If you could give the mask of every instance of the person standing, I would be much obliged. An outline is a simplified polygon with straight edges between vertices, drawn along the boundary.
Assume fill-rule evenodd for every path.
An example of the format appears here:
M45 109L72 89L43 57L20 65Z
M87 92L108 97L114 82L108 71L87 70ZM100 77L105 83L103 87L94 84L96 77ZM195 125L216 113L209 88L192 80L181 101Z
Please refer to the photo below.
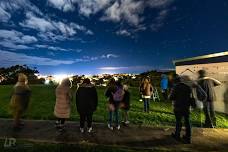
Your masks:
M98 98L97 91L94 85L92 83L91 85L90 79L86 78L83 82L79 87L76 93L76 102L77 110L80 116L80 132L83 133L84 133L85 121L87 121L87 129L88 133L91 133L92 131L92 120L93 114L96 110L98 102Z
M141 85L141 90L140 88L142 96L142 97L144 104L144 112L149 112L149 104L153 90L153 88L150 82L149 78L145 78L142 84Z
M18 78L18 80L16 84L13 89L12 97L11 98L10 105L12 112L14 120L14 124L13 127L15 130L19 130L24 125L21 121L20 119L27 109L29 104L31 93L31 91L28 85L28 80L26 75L22 73L19 73Z
M189 144L190 142L191 144L191 133L190 114L190 108L193 97L191 86L187 85L185 82L185 81L189 81L191 79L187 80L180 79L182 78L180 77L176 77L176 81L175 79L176 84L175 85L171 91L169 98L169 99L173 101L174 112L176 121L176 126L175 133L172 133L172 137L179 141L180 141L180 134L182 127L182 118L184 118L185 130L185 134L183 137L184 142ZM187 78L189 77L184 77Z
M109 88L107 90L105 94L109 101L109 117L108 128L112 130L113 130L112 121L113 123L113 114L115 117L115 123L117 130L120 130L119 115L119 108L120 104L122 101L124 96L124 92L123 85L122 85L120 80L116 81L113 78L110 82Z
M216 99L216 95L214 89L214 87L221 85L221 81L220 83L218 80L208 77L207 78L207 74L205 70L199 70L198 73L199 76L198 83L202 89L206 92L207 96L207 98L205 102L203 104L203 108L205 116L205 122L204 126L206 127L213 128L216 126L216 118L214 108L214 102Z
M70 117L71 103L71 97L72 99L71 90L71 83L69 79L67 78L65 79L63 79L61 83L56 89L56 101L54 110L54 114L57 119L55 124L59 131L63 131L64 130L65 120L69 118Z
M126 126L127 125L131 122L129 122L129 117L128 112L130 108L130 93L128 89L128 86L127 85L123 85L124 92L124 96L122 101L120 105L121 105L120 107L122 108L123 112L123 122Z
M111 130L113 130L112 121L112 117L115 110L113 96L114 91L115 93L116 82L114 78L113 78L111 79L110 79L107 90L105 91L105 95L108 99L107 98L108 102L108 107L107 105L108 109L108 119L109 117L108 122L108 128Z
M164 74L161 75L161 80L160 84L163 96L166 101L168 98L168 79L166 75Z

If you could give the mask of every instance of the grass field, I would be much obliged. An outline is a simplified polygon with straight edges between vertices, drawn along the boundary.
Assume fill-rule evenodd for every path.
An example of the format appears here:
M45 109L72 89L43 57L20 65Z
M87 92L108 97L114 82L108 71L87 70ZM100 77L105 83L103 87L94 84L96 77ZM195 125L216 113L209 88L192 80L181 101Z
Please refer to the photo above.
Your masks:
M130 115L130 121L135 124L149 125L158 126L167 126L174 125L175 121L174 116L172 112L172 106L171 102L163 102L165 101L155 102L151 101L151 113L146 113L142 112L143 110L143 103L139 101L138 88L130 88L131 96L131 108L129 113ZM34 85L31 86L32 92L31 102L30 103L29 108L26 114L26 119L55 119L53 113L55 102L55 86ZM9 85L5 86L0 86L0 118L11 118L11 115L9 111L9 104L11 92L13 86ZM99 104L97 110L94 114L94 121L99 122L106 122L108 117L107 112L106 103L107 103L106 99L104 95L105 88L100 87L97 88L99 99ZM201 121L203 121L203 113L198 110L193 110L191 118L192 118L192 122L194 126L201 126ZM228 116L224 114L217 113L217 127L228 128ZM79 120L79 116L76 110L75 103L75 96L72 102L71 115L70 120L77 121ZM73 94L75 94L75 89L72 89Z

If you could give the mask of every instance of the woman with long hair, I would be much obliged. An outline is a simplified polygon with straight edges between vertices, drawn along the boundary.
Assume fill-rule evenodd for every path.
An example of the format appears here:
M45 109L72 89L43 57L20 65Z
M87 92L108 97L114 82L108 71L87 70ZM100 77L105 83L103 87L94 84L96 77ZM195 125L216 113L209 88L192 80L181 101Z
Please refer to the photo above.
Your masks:
M149 112L149 104L153 90L153 88L150 82L150 79L146 77L142 83L140 87L140 92L141 90L142 97L144 104L144 112Z

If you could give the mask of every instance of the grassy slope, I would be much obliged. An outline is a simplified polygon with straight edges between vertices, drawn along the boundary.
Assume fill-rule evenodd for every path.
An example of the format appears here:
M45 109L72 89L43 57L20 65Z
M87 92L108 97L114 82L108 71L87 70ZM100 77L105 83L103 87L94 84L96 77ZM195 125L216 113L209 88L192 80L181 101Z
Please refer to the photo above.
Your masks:
M139 124L140 122L144 125L173 125L175 121L174 116L172 112L172 106L170 102L151 102L151 110L150 114L142 112L143 108L143 103L138 101L138 88L130 88L131 96L131 103L130 118L131 122ZM26 118L31 119L54 119L53 112L55 101L55 87L53 86L36 85L31 86L32 92L32 96L30 105L27 113L26 114ZM0 86L0 117L8 118L11 117L9 110L9 105L10 97L12 86L6 85L8 86ZM103 94L104 94L105 88L98 88L99 99L99 103L98 108L94 115L94 120L100 122L106 122L107 118L106 99ZM228 128L228 116L223 114L217 113L217 122L218 127L224 127ZM195 110L192 114L192 121L194 125L200 126L200 118L204 118L202 112ZM74 97L72 104L71 116L70 120L78 120L79 117L76 111L75 103L75 99ZM75 95L75 89L72 89L72 91Z

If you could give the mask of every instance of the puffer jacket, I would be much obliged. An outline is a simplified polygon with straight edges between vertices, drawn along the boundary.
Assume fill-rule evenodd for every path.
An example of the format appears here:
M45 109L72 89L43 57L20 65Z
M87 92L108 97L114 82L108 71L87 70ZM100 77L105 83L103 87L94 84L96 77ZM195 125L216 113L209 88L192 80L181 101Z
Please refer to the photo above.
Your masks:
M56 102L54 110L54 115L58 118L69 118L70 116L70 110L71 110L70 106L71 94L70 87L65 86L61 86L61 85L56 88Z

